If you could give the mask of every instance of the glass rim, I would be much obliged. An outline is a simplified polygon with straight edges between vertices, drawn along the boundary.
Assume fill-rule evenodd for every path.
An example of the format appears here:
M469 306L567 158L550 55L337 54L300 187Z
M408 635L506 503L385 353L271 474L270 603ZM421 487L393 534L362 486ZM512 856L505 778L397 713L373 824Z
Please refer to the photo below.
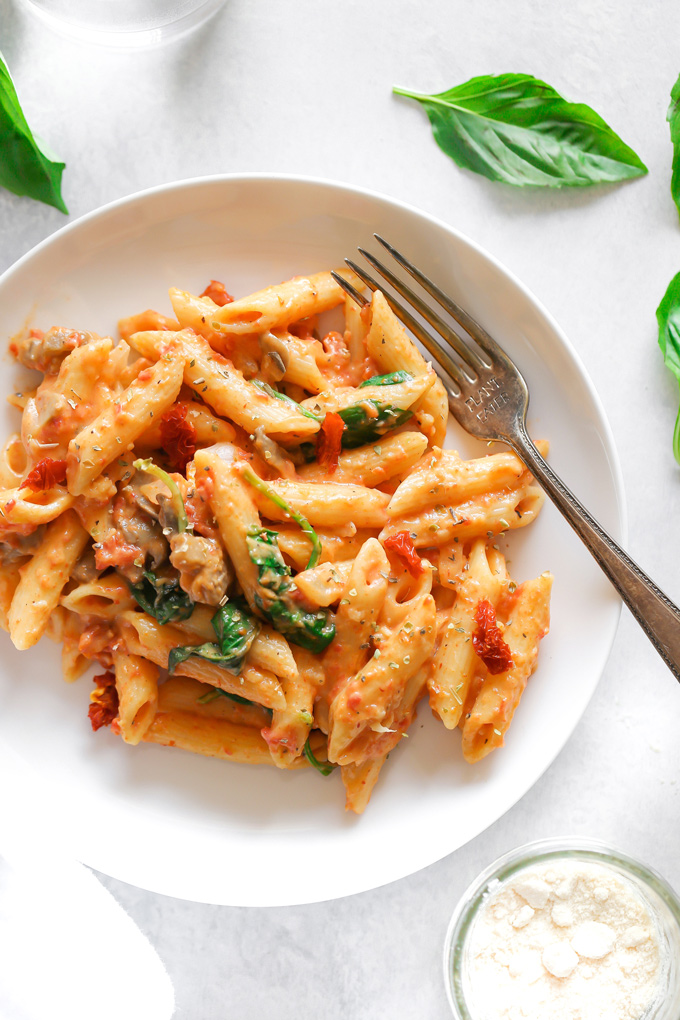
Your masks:
M453 1015L460 1020L478 1020L469 1011L467 1003L458 998L454 986L454 968L460 961L472 924L485 897L489 883L493 881L502 882L531 864L540 864L561 856L579 855L583 859L617 867L649 888L665 903L680 929L680 896L659 872L616 846L599 839L574 835L541 839L520 845L503 854L482 870L463 892L451 916L444 943L443 962L444 980L448 1002Z

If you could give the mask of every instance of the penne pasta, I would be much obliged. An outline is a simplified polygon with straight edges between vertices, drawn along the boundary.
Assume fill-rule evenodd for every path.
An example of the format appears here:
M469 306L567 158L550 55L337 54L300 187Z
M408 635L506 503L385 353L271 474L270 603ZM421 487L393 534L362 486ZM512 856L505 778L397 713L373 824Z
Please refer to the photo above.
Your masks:
M237 335L265 331L287 326L291 323L335 307L344 301L344 292L327 271L308 276L300 276L275 286L268 287L249 296L214 309L209 316L210 327L217 332ZM170 295L177 313L177 309L173 292Z
M346 794L345 809L361 815L367 806L381 770L387 758L387 753L381 757L367 760L359 764L350 764L341 766L341 775Z
M23 650L35 645L46 629L50 615L57 606L63 588L67 582L75 565L89 538L73 510L67 510L62 516L49 524L39 545L28 562L20 570L21 577L13 596L8 615L8 624L10 636L16 648Z
M212 414L206 406L194 401L183 402L186 420L195 430L197 443L205 445L234 441L236 434L234 427ZM162 444L160 421L157 420L138 437L136 443L137 448L147 450L160 448Z
M549 629L549 605L552 577L547 571L537 579L526 582L517 589L515 598L507 609L512 618L505 628L503 636L509 647L512 663L509 669L496 675L489 673L483 680L470 710L461 722L463 755L468 762L478 761L503 744L504 739L527 683L536 666L539 644Z
M70 611L80 616L93 616L114 620L123 612L134 609L137 604L130 592L130 586L116 574L108 574L93 581L80 584L61 597L60 604Z
M371 310L371 323L366 340L367 351L385 373L404 369L417 377L428 373L430 367L420 352L390 308L381 292L376 290L373 295ZM436 378L418 404L416 415L423 430L433 446L441 447L445 439L448 416L448 400L443 383Z
M74 495L82 494L86 488L114 459L140 436L150 420L161 415L175 401L182 383L183 365L179 352L172 350L151 368L145 369L111 406L104 409L93 422L75 436L70 442L67 457L67 476L69 491Z
M135 745L142 739L152 723L156 713L158 704L158 688L159 668L147 659L117 648L112 653L115 675L115 683L119 701L118 726L122 737L127 743Z
M282 499L294 510L300 513L313 525L331 527L339 521L351 518L354 525L359 528L378 528L387 522L387 505L390 498L381 491L358 485L330 482L319 483L311 482L292 482L285 480L276 480L269 483L270 490ZM253 490L253 499L262 516L271 520L285 522L290 515L258 490Z
M427 440L420 432L404 432L391 436L386 436L369 445L343 451L339 454L337 467L331 476L335 483L355 483L371 487L379 485L389 479L407 472L419 461L427 446ZM322 464L312 463L299 468L298 474L301 479L310 482L326 480L326 469Z
M523 487L504 491L485 493L451 508L441 503L416 515L390 518L380 535L381 541L406 530L417 548L439 547L450 542L455 538L462 540L483 536L492 537L519 528L525 527L533 522L542 507L545 497L543 492L538 485L527 482Z
M374 655L342 688L331 701L329 709L328 752L329 760L343 765L361 762L387 754L400 740L412 718L411 713L404 714L400 709L407 684L428 660L434 648L435 638L436 608L433 597L428 594L415 599L401 627L392 631L377 649L379 656Z
M461 717L465 701L476 671L482 668L474 649L475 612L480 602L485 599L495 608L502 594L504 578L491 557L485 539L476 539L473 543L458 584L456 602L444 626L439 646L433 662L432 674L428 686L432 711L439 717L448 729L455 729Z
M62 675L72 682L93 662L100 668L88 713L93 730L107 725L131 747L143 743L177 747L221 760L294 769L313 767L326 776L338 765L348 811L363 813L390 752L403 740L426 693L435 717L461 736L464 759L475 762L502 744L549 626L550 574L516 585L494 538L535 521L545 496L519 458L507 451L465 460L444 445L449 413L446 389L379 291L360 308L327 271L286 281L234 300L216 279L199 295L175 288L169 291L174 317L149 309L119 321L120 341L66 328L27 332L10 347L19 360L43 373L41 382L11 398L22 413L21 428L0 450L0 622L18 649L29 649L44 633L62 645Z
M337 563L323 563L316 567L302 571L296 577L295 583L302 596L311 604L317 606L328 606L336 602L340 599L345 588L352 566L352 561L348 560Z
M225 417L250 433L261 427L267 432L303 439L318 431L319 421L305 415L286 400L274 397L244 378L243 374L229 361L211 348L207 341L190 330L185 329L179 332L141 332L130 337L130 343L142 355L153 359L161 358L168 345L179 348L184 358L184 382L221 417Z

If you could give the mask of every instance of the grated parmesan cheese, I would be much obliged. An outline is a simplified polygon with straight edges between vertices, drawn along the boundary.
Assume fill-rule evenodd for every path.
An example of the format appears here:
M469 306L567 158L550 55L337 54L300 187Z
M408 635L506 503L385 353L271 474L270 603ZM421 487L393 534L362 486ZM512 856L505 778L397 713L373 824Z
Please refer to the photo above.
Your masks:
M467 942L467 999L477 1020L641 1020L661 993L664 959L659 928L633 883L604 864L562 861L527 867L490 894L478 914Z

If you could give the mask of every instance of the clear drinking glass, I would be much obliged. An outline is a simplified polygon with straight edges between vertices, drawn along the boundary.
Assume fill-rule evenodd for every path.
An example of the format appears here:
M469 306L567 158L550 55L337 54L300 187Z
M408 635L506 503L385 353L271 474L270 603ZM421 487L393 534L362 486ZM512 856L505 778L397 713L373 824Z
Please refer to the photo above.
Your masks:
M160 44L179 37L205 21L223 5L224 0L24 0L25 5L57 31L88 42L119 48L134 48Z
M517 848L500 858L479 875L461 898L451 919L444 946L444 978L450 1007L456 1020L480 1020L471 994L469 948L470 938L478 912L503 883L528 866L568 860L602 865L632 883L658 927L662 949L665 958L664 993L639 1020L678 1020L680 1016L680 901L677 895L661 876L640 862L603 842L574 837L539 841Z

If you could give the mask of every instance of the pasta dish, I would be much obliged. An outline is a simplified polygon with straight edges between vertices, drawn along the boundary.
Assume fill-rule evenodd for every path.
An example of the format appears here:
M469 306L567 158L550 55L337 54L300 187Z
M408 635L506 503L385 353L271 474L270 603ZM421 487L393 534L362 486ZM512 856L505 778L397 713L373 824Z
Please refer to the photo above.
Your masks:
M405 737L422 698L448 730L460 730L464 758L473 764L502 745L549 626L550 573L518 583L510 577L498 538L536 520L544 495L517 456L505 451L466 461L444 445L449 412L446 391L378 290L361 310L327 272L292 279L236 300L214 279L200 295L171 289L172 318L150 309L121 320L119 341L77 328L31 329L14 338L9 348L19 363L41 375L10 398L22 420L0 455L0 623L18 649L29 649L45 634L62 644L62 672L69 683L97 664L88 710L92 729L107 727L130 745L149 742L240 762L341 772L348 810L363 812L386 758ZM338 329L325 329L324 318L334 308Z

